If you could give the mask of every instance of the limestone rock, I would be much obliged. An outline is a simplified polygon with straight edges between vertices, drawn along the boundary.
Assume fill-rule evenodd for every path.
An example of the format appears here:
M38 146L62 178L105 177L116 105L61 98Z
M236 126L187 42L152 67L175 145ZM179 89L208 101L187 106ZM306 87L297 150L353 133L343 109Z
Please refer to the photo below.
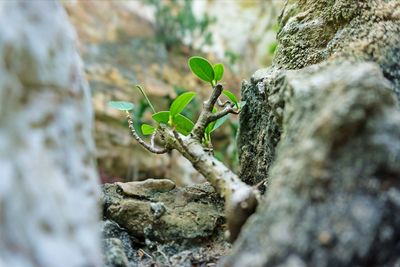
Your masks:
M240 174L247 183L256 184L266 178L268 170L275 157L275 148L281 137L282 124L279 120L285 104L282 100L280 87L284 81L276 76L279 69L297 69L324 61L344 59L354 62L375 62L380 66L385 77L392 82L394 91L400 99L400 31L399 1L330 1L326 0L308 1L288 0L280 17L280 30L277 35L278 45L273 67L267 70L257 71L250 82L245 82L242 88L242 97L247 103L240 117L239 150L240 163L242 168Z
M98 182L94 160L94 143L91 135L92 127L92 116L89 89L83 76L82 65L75 46L75 34L62 7L56 1L0 1L0 168L1 172L0 185L0 265L18 267L64 267L101 266L100 240L98 230Z
M400 180L400 113L397 101L394 96L391 83L384 78L378 66L370 63L345 63L331 62L297 71L283 71L278 75L283 81L281 89L285 105L281 120L283 121L282 137L276 149L276 158L269 173L269 184L266 195L255 215L251 218L245 227L226 266L287 266L287 261L294 258L305 266L392 266L399 256L400 216L400 206L398 201Z
M104 213L106 217L116 222L128 232L131 236L142 240L146 239L161 242L179 241L200 239L209 237L220 228L223 221L223 205L222 201L215 192L211 185L206 184L174 189L166 191L162 186L154 186L157 180L151 182L154 188L159 188L160 190L145 191L145 194L126 194L121 184L107 184L103 186L104 209ZM160 180L160 184L165 184L165 181Z
M224 262L223 266L395 266L400 263L400 208L398 199L400 180L400 112L399 108L400 54L399 46L400 32L399 1L329 1L325 0L307 1L287 0L280 19L281 29L278 34L278 48L273 67L256 72L250 81L243 84L242 93L247 103L241 115L241 130L239 138L240 158L242 165L241 175L246 182L253 184L263 182L266 187L265 197L261 202L258 209L245 225L230 257Z

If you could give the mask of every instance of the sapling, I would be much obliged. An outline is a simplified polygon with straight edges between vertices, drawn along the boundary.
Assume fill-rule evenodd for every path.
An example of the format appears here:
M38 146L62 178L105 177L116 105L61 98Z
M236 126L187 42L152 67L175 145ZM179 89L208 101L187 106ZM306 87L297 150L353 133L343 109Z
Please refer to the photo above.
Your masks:
M238 114L245 103L239 102L237 98L232 92L225 90L219 82L223 78L224 68L222 64L211 65L207 60L201 57L195 56L189 59L188 64L193 74L210 85L210 96L203 102L203 106L199 116L195 123L181 113L195 96L196 92L186 92L178 96L172 103L168 111L156 111L141 86L136 86L148 102L153 114L154 125L143 124L141 128L143 135L151 135L149 144L137 134L133 124L133 118L130 112L134 107L133 103L121 101L109 101L110 106L126 112L130 133L144 148L153 153L162 154L174 149L178 151L191 162L195 169L201 173L213 186L225 201L225 215L228 227L228 239L233 242L240 231L241 226L254 211L257 205L256 193L253 188L242 182L235 173L215 158L212 152L211 133L223 124L229 114ZM154 141L157 136L162 142L162 146L156 146ZM223 103L220 98L222 94L227 98Z

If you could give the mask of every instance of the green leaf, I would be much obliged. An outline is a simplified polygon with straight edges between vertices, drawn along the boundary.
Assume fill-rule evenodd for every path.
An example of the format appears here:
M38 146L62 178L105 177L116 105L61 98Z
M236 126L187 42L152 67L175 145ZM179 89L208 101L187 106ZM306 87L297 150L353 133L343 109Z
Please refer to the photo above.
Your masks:
M173 117L177 114L183 111L183 110L190 102L194 97L197 94L193 92L187 92L178 96L172 103L170 107L170 115Z
M173 122L176 127L176 130L180 133L186 136L187 135L191 132L194 126L194 124L190 119L186 117L181 114L178 114L173 117Z
M194 56L189 59L188 63L191 70L197 77L204 81L212 83L215 77L214 69L210 63L204 58L198 56Z
M168 111L162 111L158 112L152 115L152 117L156 122L160 123L169 124L169 122L170 112Z
M133 109L134 108L134 104L129 102L121 101L109 101L108 104L111 108L117 109L123 111L128 111Z
M142 124L141 128L143 135L150 135L154 133L155 129L153 126L146 124Z
M223 90L223 94L232 102L238 107L239 107L237 98L236 97L233 93L227 90Z
M214 80L217 82L221 80L222 80L222 79L224 72L224 68L223 64L219 63L215 65L214 66L214 71L215 75Z
M217 120L210 133L211 133L217 129L230 117L229 114Z

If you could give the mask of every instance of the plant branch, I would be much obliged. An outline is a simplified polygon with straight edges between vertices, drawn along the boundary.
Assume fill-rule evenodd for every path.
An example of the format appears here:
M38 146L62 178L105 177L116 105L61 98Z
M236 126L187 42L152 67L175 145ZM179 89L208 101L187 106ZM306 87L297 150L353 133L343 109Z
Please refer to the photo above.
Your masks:
M215 121L227 115L228 114L238 114L241 112L238 110L234 109L234 107L232 106L228 106L221 111L216 113L213 113L209 114L208 121L208 123Z
M240 180L238 176L234 173L221 162L216 159L212 154L207 153L201 143L196 139L190 136L182 136L177 132L162 126L159 130L160 135L163 136L167 146L178 150L181 154L191 162L194 168L198 171L205 177L207 181L211 183L216 190L225 200L225 214L230 234L229 239L231 241L235 240L240 231L242 225L254 211L258 203L255 191L249 186Z
M151 152L157 154L163 154L167 152L168 152L169 149L165 148L158 148L148 144L137 134L133 124L133 120L128 111L127 113L128 125L132 136L136 141L146 149Z
M231 102L228 100L227 100L224 102L222 102L218 97L218 99L217 103L219 107L224 107L229 104L230 106Z
M212 114L213 107L214 107L217 101L223 90L223 88L221 84L217 84L213 89L213 91L208 100L204 102L203 106L203 110L202 110L198 119L192 131L192 136L198 140L202 140L204 133L206 127L209 122L209 118L210 114Z

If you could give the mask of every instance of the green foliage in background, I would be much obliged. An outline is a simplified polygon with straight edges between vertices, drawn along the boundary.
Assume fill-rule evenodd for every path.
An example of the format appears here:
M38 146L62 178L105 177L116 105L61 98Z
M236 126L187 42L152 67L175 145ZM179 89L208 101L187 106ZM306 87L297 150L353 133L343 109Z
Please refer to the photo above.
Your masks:
M195 39L200 40L201 43L199 48L205 45L211 45L213 41L211 31L209 31L209 26L215 22L217 19L206 14L200 19L195 17L192 6L193 0L143 0L145 4L152 6L155 10L155 23L157 40L165 44L167 50L171 50L172 48L182 44L182 40L187 39L191 41Z

